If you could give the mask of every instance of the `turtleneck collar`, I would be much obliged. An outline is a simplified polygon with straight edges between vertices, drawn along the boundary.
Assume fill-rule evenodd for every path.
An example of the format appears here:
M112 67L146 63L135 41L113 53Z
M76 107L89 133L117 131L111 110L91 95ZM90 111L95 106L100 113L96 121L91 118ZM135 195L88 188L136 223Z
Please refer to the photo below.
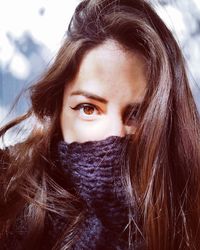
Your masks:
M57 146L58 157L60 164L59 164L66 181L73 187L76 193L86 205L88 209L92 210L98 217L103 218L103 223L109 224L109 227L117 229L122 230L122 224L124 227L128 220L127 218L128 214L128 201L124 185L123 174L126 167L124 163L128 146L130 145L131 139L130 135L124 137L112 136L100 141L89 141L81 143L77 142L67 143L63 141L60 141ZM111 221L110 221L109 217L113 217ZM113 219L116 215L116 220Z

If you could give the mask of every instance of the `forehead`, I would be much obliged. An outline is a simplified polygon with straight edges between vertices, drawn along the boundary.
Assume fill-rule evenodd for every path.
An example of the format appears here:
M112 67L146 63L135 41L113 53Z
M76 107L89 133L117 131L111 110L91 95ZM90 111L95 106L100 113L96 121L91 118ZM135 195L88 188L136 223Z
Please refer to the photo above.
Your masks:
M81 63L78 71L75 78L70 85L70 90L75 91L79 90L88 91L93 93L104 97L109 100L114 99L118 100L118 101L126 99L128 101L140 101L143 97L146 86L145 67L145 61L139 53L135 52L126 51L115 41L110 40L86 53Z

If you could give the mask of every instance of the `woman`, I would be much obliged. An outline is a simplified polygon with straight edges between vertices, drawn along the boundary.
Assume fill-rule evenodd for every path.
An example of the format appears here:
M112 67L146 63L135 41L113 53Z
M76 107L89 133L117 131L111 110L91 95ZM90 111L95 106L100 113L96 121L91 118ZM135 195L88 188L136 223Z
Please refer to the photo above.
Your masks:
M54 62L40 81L30 88L31 108L26 114L12 121L0 130L1 137L10 129L32 117L35 124L30 124L31 130L25 141L1 151L1 235L2 249L157 249L199 249L200 187L200 162L199 143L200 127L199 116L189 87L184 65L184 60L177 44L171 33L149 4L143 0L84 0L77 7L69 26L66 39Z

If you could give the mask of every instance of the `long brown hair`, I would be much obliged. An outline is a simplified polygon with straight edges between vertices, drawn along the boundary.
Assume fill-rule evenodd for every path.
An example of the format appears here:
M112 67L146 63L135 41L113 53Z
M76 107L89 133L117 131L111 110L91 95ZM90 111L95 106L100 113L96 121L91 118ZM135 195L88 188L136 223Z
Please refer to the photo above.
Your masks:
M39 82L29 88L31 101L31 107L27 113L5 125L0 131L0 136L4 135L7 131L30 117L34 117L34 122L31 130L25 141L9 148L2 157L3 167L3 173L0 178L1 187L0 202L0 211L1 235L6 234L20 212L28 213L28 222L29 233L25 245L29 249L34 248L32 241L39 242L40 234L43 230L46 211L61 214L69 219L69 225L62 238L66 240L66 245L59 248L59 242L55 243L55 249L69 249L76 236L76 229L83 217L84 213L78 198L58 185L48 174L48 166L53 164L51 151L55 141L62 137L60 129L59 120L62 104L64 86L75 76L82 59L86 52L110 39L116 40L122 47L131 51L137 51L146 59L148 81L146 95L138 113L138 126L134 138L135 146L132 150L125 176L127 191L134 204L130 207L129 240L136 242L143 239L148 250L196 249L200 249L199 225L200 219L200 121L196 106L190 90L185 70L185 63L179 47L171 33L149 4L143 0L84 0L77 7L69 25L65 41L59 51L55 60ZM138 211L135 217L134 208Z

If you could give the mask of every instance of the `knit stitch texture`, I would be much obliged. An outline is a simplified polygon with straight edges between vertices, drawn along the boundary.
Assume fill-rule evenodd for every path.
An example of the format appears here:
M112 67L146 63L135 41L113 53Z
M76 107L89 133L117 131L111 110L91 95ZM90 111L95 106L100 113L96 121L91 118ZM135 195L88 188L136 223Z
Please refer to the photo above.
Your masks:
M69 144L63 141L59 141L55 148L55 169L52 169L52 176L55 180L61 180L61 182L67 189L74 190L76 194L82 201L86 208L84 221L80 225L76 241L72 247L72 250L128 250L128 240L126 227L128 223L128 211L129 205L123 182L123 172L125 169L124 159L126 158L126 150L130 143L129 136L123 137L111 136L104 140L98 141L90 141L82 143L74 142ZM40 250L50 250L67 227L67 221L61 216L47 214L45 222L44 234L41 240ZM8 238L3 242L1 242L1 250L23 250L21 243L26 232L26 226L22 220L18 217L18 222L11 231ZM144 249L135 245L129 249Z
M72 182L77 194L83 201L87 205L88 211L87 217L80 233L80 238L78 242L74 247L75 250L82 249L128 249L127 242L123 241L121 235L123 234L128 223L128 200L125 191L122 178L123 174L123 167L124 150L127 146L129 137L122 137L112 136L104 140L98 141L90 141L83 143L73 142L75 143L68 144L64 142L60 142L58 146L59 158L63 169L66 175L70 177L70 181Z

